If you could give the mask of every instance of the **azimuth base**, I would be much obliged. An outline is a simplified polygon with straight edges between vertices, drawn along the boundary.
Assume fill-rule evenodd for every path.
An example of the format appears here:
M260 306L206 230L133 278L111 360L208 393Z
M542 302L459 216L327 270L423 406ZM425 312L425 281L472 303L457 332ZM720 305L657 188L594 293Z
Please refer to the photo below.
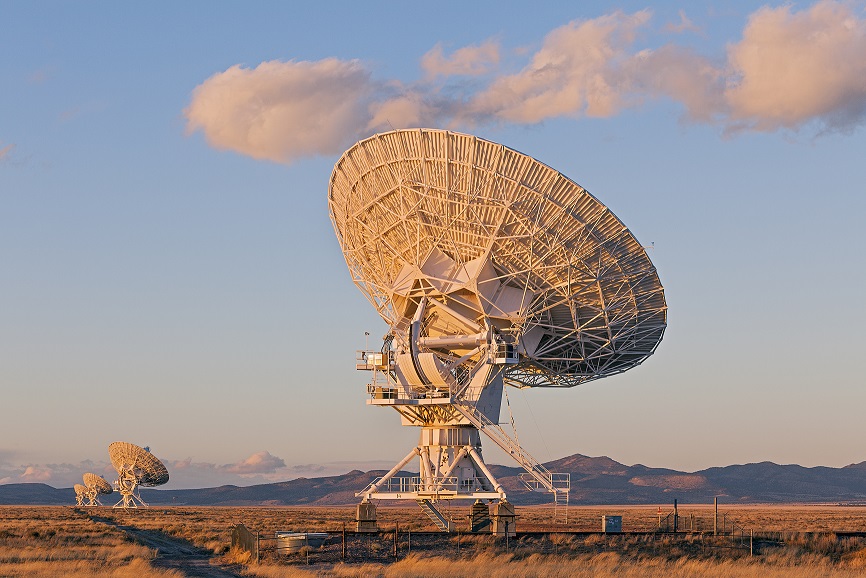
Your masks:
M140 496L138 489L138 481L134 472L130 470L120 471L118 479L115 483L115 489L121 495L121 499L112 508L136 509L140 506L146 508L149 506Z
M481 453L480 431L473 426L453 425L429 425L421 428L419 444L384 476L376 480L356 495L367 501L371 499L408 500L494 499L506 500L505 491L484 463ZM419 460L419 472L418 476L396 477L398 472L417 456Z

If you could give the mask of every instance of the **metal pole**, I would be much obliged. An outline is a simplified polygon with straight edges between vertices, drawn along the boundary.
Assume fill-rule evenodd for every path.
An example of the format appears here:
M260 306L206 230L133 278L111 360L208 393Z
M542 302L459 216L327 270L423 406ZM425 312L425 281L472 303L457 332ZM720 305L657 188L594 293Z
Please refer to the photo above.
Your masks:
M344 560L346 559L346 527L345 522L343 522L342 529L342 538L341 555L341 559Z
M410 527L407 531L407 539L408 547L407 549L408 553L411 553L411 529Z
M674 519L673 530L675 534L678 530L678 506L677 499L674 499Z
M509 523L506 519L505 523L506 545L506 551L510 550L509 549Z
M257 530L256 535L256 557L255 555L256 564L259 564L259 560L260 542L259 533Z
M714 530L713 535L716 536L718 535L718 497L714 497Z
M393 552L395 560L399 559L398 558L398 531L399 523L395 522L394 540L393 545Z

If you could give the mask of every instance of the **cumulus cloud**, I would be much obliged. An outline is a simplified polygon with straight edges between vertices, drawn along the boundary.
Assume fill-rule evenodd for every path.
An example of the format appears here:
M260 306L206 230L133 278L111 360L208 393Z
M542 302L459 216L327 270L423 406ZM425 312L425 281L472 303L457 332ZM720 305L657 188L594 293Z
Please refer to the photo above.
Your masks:
M188 131L202 131L208 143L218 149L236 151L257 159L288 162L300 157L318 154L332 154L341 150L368 123L365 119L367 103L374 89L369 73L358 61L346 61L330 58L316 62L272 61L264 62L252 69L237 65L214 75L194 89L190 104L185 111Z
M191 458L171 462L172 467L179 470L196 470L237 474L243 476L262 474L273 474L278 470L286 467L284 460L265 451L260 451L239 462L228 464L216 464L205 462L193 462Z
M419 62L425 78L413 83L373 80L372 72L361 63L330 58L314 62L267 61L252 69L236 65L196 86L186 113L188 132L201 131L212 146L257 158L287 163L304 156L337 154L353 142L376 131L417 126L457 128L488 123L534 124L554 118L607 117L663 99L681 104L685 120L717 125L727 132L797 130L810 125L820 130L848 130L860 124L866 115L866 21L853 12L850 4L836 0L821 0L804 10L796 11L790 6L757 9L744 25L742 38L706 57L690 47L672 43L651 47L636 46L638 40L656 35L698 30L683 11L678 22L653 31L649 9L633 13L616 12L593 19L572 21L547 33L536 51L515 51L509 55L525 64L502 63L503 53L494 41L456 49L447 56L441 45L434 46ZM500 67L517 72L492 75Z
M203 488L230 485L244 486L285 481L301 477L320 477L340 475L356 469L364 471L390 469L394 463L389 461L341 461L287 465L284 460L264 450L252 454L247 458L234 463L222 464L195 461L191 458L180 460L163 460L170 474L170 480L165 489ZM70 488L76 483L81 483L84 472L93 472L109 481L116 480L117 474L110 462L86 460L75 463L25 464L13 465L9 460L13 458L14 452L0 450L0 484L23 483L44 483L57 488Z
M782 128L796 128L812 120L818 120L830 129L843 129L862 122L866 108L866 21L856 16L847 3L822 0L807 10L795 13L790 6L760 9L750 16L741 41L729 47L728 54L732 77L724 95L730 107L730 119L747 128L763 131L772 131Z
M499 45L491 40L482 44L464 47L456 50L449 56L445 56L442 45L438 44L421 58L421 67L425 72L428 78L433 78L437 76L453 76L458 75L477 76L487 73L498 64L500 58Z
M720 64L712 61L686 48L673 45L667 45L655 50L644 50L623 66L623 74L630 79L630 84L634 92L634 100L644 101L656 98L670 98L682 104L684 108L684 116L689 120L699 122L723 122L728 109L724 94L726 78Z
M286 465L283 459L272 455L266 451L262 451L252 455L245 460L240 462L226 467L226 471L239 474L263 474L274 473L277 469L284 468Z
M82 483L82 475L86 472L94 472L107 478L116 473L110 463L103 461L95 462L91 460L85 460L77 463L63 463L14 465L7 462L0 463L0 484L21 483L43 483L58 487L71 487L74 483Z
M51 480L53 476L53 470L48 467L34 465L26 467L24 471L20 474L19 478L21 482L29 483L38 482L46 482Z
M592 20L572 22L549 33L542 46L533 56L530 64L518 73L498 78L486 89L472 99L467 117L495 118L517 123L536 123L551 117L584 115L595 117L606 117L615 114L626 104L629 92L628 79L619 74L621 63L632 56L627 51L637 32L650 18L650 12L645 10L632 14L618 12Z

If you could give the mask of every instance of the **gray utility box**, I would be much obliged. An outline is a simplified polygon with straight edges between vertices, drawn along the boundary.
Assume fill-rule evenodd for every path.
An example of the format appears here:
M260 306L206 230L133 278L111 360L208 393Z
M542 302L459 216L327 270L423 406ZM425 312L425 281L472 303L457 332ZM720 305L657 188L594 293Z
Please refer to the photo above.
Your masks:
M622 516L614 516L602 515L602 532L607 533L622 533Z

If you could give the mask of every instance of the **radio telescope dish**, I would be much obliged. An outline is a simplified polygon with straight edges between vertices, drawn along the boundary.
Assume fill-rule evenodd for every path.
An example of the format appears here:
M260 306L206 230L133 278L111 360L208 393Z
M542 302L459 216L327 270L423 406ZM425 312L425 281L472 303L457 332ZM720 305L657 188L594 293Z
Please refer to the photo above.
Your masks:
M169 474L163 463L146 449L127 442L113 442L109 447L109 456L112 464L118 473L118 478L115 482L115 489L121 494L122 498L114 507L135 508L139 505L147 506L138 493L139 486L150 487L165 484L169 479Z
M654 353L666 329L666 305L663 288L644 247L607 207L571 179L527 155L478 137L441 130L413 129L378 134L351 147L335 165L329 185L329 212L351 276L390 328L381 350L360 352L357 367L373 372L370 405L390 405L400 413L404 424L422 426L422 443L413 451L421 456L421 478L412 499L430 494L441 496L451 477L456 477L459 497L506 499L503 490L482 465L477 431L482 430L532 474L527 484L559 495L568 491L498 426L503 384L519 387L570 387L628 370ZM368 498L393 498L391 473L358 495ZM479 457L468 456L460 449L472 446Z
M103 478L93 473L88 472L83 475L83 479L86 491L85 496L88 500L87 506L93 506L102 505L98 498L99 495L107 495L113 493L113 487Z
M73 487L75 493L76 501L76 506L84 506L84 501L86 497L87 489L84 485L79 484L75 483Z

